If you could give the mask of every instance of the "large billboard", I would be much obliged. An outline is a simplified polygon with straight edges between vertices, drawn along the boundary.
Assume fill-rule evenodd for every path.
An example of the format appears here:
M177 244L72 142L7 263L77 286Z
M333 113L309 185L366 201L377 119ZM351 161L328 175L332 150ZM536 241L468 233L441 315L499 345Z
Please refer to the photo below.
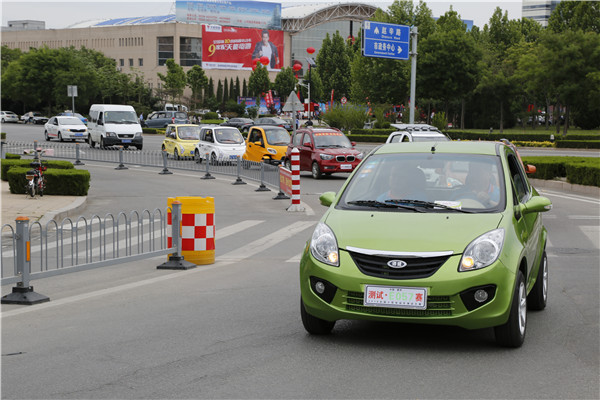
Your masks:
M284 38L283 31L274 30L242 28L216 25L202 25L202 69L225 69L250 70L257 61L266 56L267 69L271 71L278 71L282 68L284 51Z
M281 4L255 1L204 0L206 1L176 1L176 18L177 22L207 24L214 24L254 28L277 29L281 30Z

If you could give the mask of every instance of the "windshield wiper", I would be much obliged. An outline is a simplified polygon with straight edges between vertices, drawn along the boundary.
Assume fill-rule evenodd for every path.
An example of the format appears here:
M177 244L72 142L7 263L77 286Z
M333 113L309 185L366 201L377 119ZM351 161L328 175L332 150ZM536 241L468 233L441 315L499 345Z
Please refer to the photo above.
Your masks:
M388 199L384 202L373 200L358 200L354 201L347 202L347 204L354 205L371 207L378 208L400 208L422 213L425 211L420 210L416 207L404 204L390 203Z
M388 199L390 200L385 200L386 202L407 204L411 204L416 206L425 208L432 209L438 208L447 210L460 212L465 213L471 213L473 212L453 207L443 204L432 202L420 200L400 199Z

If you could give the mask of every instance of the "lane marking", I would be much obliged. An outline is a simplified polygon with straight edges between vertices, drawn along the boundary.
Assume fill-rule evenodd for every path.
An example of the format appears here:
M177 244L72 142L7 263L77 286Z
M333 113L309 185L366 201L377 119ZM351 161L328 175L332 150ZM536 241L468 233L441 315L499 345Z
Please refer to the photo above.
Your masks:
M141 287L175 278L185 278L187 274L193 274L199 272L209 271L216 268L233 264L245 259L253 256L288 239L298 233L313 226L318 221L299 221L263 237L215 259L215 264L208 266L200 266L193 269L182 271L178 271L162 276L100 290L89 293L73 296L36 305L35 307L26 307L14 310L7 311L0 313L0 317L4 318L21 315L27 313L73 303L79 301ZM262 221L243 221L244 222L232 226L230 235L245 225L249 225L254 226ZM163 259L163 257L155 257L154 259Z
M552 197L564 198L565 199L579 201L594 204L600 204L600 200L594 199L589 197L585 197L576 195L566 195L546 190L539 190L539 192L545 195L547 194Z
M228 260L239 261L253 256L293 236L302 231L311 227L317 223L317 221L299 221L243 246L235 250L229 252L219 257L222 260Z

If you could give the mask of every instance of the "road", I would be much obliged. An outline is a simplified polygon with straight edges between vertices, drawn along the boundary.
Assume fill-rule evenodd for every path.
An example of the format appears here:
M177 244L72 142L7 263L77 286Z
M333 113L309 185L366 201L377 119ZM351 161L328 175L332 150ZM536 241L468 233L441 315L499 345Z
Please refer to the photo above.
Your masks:
M2 306L2 398L450 398L599 398L599 316L600 208L599 199L553 190L540 190L554 202L554 209L543 216L549 233L548 251L550 271L549 303L546 311L530 313L526 343L515 351L496 347L492 329L468 331L457 328L353 321L338 322L331 337L311 337L303 330L299 310L298 258L324 210L318 203L318 193L340 189L343 176L316 181L303 174L302 200L310 207L307 213L291 213L284 210L290 201L272 200L274 192L256 192L253 184L233 186L231 177L202 181L197 174L180 172L165 176L144 167L115 172L113 165L85 163L93 178L85 214L166 206L167 196L199 195L215 197L217 228L216 263L186 271L155 270L162 258L33 281L36 291L51 297L51 302L34 306ZM3 286L3 296L11 289Z

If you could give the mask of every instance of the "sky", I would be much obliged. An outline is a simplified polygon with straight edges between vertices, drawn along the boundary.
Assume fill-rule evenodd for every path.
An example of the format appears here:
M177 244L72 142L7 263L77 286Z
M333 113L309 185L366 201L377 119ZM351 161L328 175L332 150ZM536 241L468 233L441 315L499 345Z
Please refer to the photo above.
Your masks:
M59 1L41 0L0 0L1 8L2 26L7 26L7 21L18 20L34 20L45 21L47 29L61 29L77 23L124 17L155 16L171 14L176 14L173 0L68 0ZM475 25L481 27L488 22L496 7L500 6L503 11L507 11L509 19L521 19L521 13L522 1L464 0L459 1L447 0L428 0L424 1L432 11L434 17L438 17L444 14L452 6L454 10L458 12L462 19L473 20ZM350 2L372 4L386 8L392 1L354 0L306 0L302 2L295 0L282 0L278 3L286 4L343 3ZM419 0L413 0L416 5Z

